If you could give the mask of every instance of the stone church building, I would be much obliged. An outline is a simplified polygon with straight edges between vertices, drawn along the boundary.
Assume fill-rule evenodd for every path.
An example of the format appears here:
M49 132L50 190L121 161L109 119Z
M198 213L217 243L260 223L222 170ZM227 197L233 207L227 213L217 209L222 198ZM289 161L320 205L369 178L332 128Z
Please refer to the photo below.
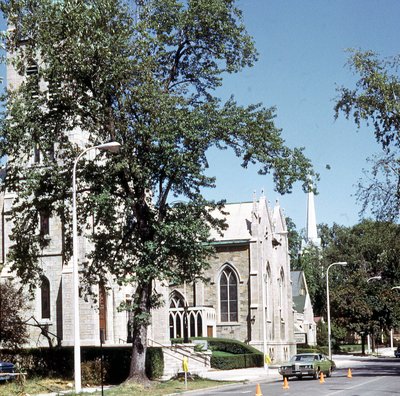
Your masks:
M287 235L284 217L278 203L271 211L266 200L263 196L251 202L226 205L228 228L222 237L215 238L216 255L210 259L210 267L206 273L209 282L157 288L164 296L165 305L154 311L149 336L149 345L170 345L172 338L184 337L186 324L188 337L208 336L230 338L246 342L267 353L276 361L286 360L296 349L294 334L294 316ZM61 225L59 219L50 217L48 227L51 242L41 258L43 276L26 316L29 324L30 346L46 346L50 342L66 346L73 344L72 262L63 262ZM99 286L97 302L80 298L80 336L82 345L100 345L100 332L104 333L106 345L120 345L130 342L128 313L116 310L118 306L132 295L133 289L110 282L105 289ZM0 281L8 279L16 281L13 273L9 272L7 254L10 243L8 236L12 226L6 217L15 194L7 192L0 197L1 213L0 264L3 268ZM79 236L81 260L87 246L84 236Z
M206 274L210 282L181 285L157 286L165 301L163 307L153 311L152 324L149 333L149 345L170 345L171 339L184 336L186 327L189 337L206 336L231 338L246 342L267 354L276 362L286 360L296 351L293 298L288 249L288 238L284 214L277 202L272 209L263 194L258 198L254 197L252 202L227 204L225 210L228 227L222 238L216 232L213 236L216 255L210 258L210 266ZM73 319L73 286L72 261L66 261L62 253L63 237L61 220L56 217L42 219L40 232L45 232L50 243L43 251L40 261L44 274L26 315L30 336L30 346L45 346L50 343L68 346L74 344ZM81 298L79 304L81 345L99 345L102 333L106 345L126 344L130 342L129 314L116 308L131 298L133 287L120 287L110 279L106 287L98 287L98 301ZM8 214L17 194L4 188L0 194L0 281L10 280L19 282L9 268L7 256L11 242L9 238L12 227ZM90 249L88 239L82 234L78 239L79 252L78 263L86 260L85 255ZM8 65L7 79L9 88L17 86L24 79ZM69 135L70 140L84 147L83 135L76 131ZM40 163L40 153L33 151L27 167ZM27 68L27 73L37 73L37 67L33 64ZM4 168L0 174L3 184L6 176ZM96 153L92 151L90 159L94 159Z

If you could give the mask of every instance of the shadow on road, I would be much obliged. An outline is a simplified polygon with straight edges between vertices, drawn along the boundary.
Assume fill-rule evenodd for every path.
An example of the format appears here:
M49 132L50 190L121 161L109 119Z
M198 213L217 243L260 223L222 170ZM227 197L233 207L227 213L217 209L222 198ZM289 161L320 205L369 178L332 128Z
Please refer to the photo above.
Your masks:
M382 358L370 359L366 360L361 358L360 359L354 358L356 359L352 359L352 366L353 366L356 361L357 363L356 367L351 368L352 374L353 376L362 377L391 376L400 376L400 360L395 358ZM348 376L348 368L338 368L334 371L336 376Z

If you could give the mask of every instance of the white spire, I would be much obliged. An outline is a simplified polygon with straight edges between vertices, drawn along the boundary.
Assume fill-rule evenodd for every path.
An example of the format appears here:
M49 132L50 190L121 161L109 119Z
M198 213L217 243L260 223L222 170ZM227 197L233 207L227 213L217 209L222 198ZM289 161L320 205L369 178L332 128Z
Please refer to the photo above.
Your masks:
M309 191L307 197L307 210L306 233L306 244L311 245L311 244L317 247L320 247L321 241L319 237L318 239L317 229L316 216L314 200L314 195L313 191Z

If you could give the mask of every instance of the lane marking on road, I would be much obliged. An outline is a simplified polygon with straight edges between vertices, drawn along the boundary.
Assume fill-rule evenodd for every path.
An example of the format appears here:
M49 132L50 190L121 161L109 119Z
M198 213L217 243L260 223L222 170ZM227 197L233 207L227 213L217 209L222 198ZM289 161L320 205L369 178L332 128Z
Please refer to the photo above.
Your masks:
M354 389L358 387L366 385L366 384L374 382L381 379L386 378L382 376L381 377L377 377L369 381L364 382L360 383L348 388L341 390L337 391L327 394L327 396L335 395L346 391Z

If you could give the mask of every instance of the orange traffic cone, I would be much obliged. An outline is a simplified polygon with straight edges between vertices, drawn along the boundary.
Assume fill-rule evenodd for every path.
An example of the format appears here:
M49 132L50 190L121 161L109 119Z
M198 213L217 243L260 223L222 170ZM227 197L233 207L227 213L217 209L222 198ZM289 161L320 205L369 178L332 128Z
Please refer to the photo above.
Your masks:
M257 384L256 388L256 392L255 396L262 396L262 394L261 389L259 384Z
M283 389L289 389L288 381L287 377L284 377Z
M325 382L324 377L324 375L321 371L320 376L320 381L319 381L321 384Z
M352 378L352 373L350 367L348 370L347 378Z

